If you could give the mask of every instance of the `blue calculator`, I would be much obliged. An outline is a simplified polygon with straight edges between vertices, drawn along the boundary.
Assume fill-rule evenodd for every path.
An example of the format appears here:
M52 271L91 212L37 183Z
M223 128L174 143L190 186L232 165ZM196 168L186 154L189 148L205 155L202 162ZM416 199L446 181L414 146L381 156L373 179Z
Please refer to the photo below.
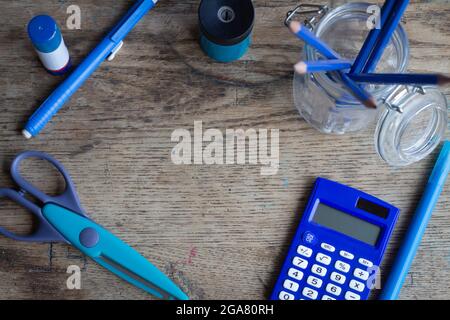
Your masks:
M322 178L318 178L315 183L314 188L306 209L296 233L276 284L271 296L271 300L364 300L368 299L377 272L398 216L399 209L370 195L344 185Z

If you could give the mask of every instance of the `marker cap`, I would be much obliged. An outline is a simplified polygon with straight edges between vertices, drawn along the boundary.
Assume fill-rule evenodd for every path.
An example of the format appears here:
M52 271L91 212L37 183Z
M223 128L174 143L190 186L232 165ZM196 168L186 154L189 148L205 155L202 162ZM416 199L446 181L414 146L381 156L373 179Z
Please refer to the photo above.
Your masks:
M35 17L29 22L28 27L28 31L29 37L33 44L36 49L37 50L43 53L49 53L54 51L58 49L61 44L62 40L62 35L60 30L55 20L51 17L47 15L40 15Z

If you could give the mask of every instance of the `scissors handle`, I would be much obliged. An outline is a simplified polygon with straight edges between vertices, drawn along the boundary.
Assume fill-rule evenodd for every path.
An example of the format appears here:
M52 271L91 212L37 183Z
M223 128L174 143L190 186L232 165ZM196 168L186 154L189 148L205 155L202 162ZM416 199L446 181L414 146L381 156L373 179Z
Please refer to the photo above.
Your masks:
M36 151L27 151L18 155L13 161L11 167L11 175L14 182L19 186L20 190L4 189L0 189L0 197L6 197L26 208L37 217L38 223L34 232L29 235L23 236L12 233L4 228L0 228L0 234L19 241L36 242L66 242L63 236L51 226L42 214L42 207L47 203L55 203L86 217L81 205L73 183L65 168L55 159L48 154ZM24 179L20 173L20 167L23 161L30 158L34 158L47 161L57 169L63 177L65 181L65 189L63 193L57 196L49 196ZM38 200L37 204L25 198L27 193Z
M40 201L43 204L52 202L62 206L81 215L86 216L85 212L81 205L75 186L70 176L67 171L61 163L48 154L36 151L27 151L18 155L14 160L11 166L11 175L13 179L21 189L21 190L30 194ZM65 182L65 189L60 195L54 196L49 196L37 188L21 176L20 171L20 166L23 161L30 158L34 158L47 161L56 168L63 177Z
M0 198L8 198L24 207L34 214L39 220L39 224L33 233L29 235L19 235L15 233L11 232L4 228L0 227L0 234L17 241L32 242L65 242L64 238L52 227L42 215L42 210L37 205L25 198L23 193L17 191L12 189L0 189Z

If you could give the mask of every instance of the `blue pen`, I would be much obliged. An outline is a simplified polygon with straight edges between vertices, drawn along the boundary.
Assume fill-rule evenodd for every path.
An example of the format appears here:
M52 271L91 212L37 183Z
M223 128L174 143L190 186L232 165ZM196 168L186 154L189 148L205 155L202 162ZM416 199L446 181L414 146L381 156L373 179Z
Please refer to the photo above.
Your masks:
M398 298L400 291L421 241L422 238L433 211L441 193L450 170L450 141L446 141L442 149L438 159L429 179L423 195L402 243L381 294L380 297L381 300L394 300Z
M138 0L128 12L113 29L97 46L73 72L42 104L35 113L31 116L22 132L24 136L28 139L37 135L51 119L70 98L83 84L101 64L105 59L112 60L123 44L123 40L135 26L145 15L150 10L154 7L158 0Z

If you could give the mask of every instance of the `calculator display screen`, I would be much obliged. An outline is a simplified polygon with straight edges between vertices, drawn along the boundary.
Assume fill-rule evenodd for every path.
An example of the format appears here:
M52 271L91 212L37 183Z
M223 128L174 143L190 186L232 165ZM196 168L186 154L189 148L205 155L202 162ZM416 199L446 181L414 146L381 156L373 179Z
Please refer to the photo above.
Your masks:
M312 221L318 224L356 239L371 245L375 246L381 232L381 228L366 221L339 210L333 208L322 203L319 203L314 214Z

